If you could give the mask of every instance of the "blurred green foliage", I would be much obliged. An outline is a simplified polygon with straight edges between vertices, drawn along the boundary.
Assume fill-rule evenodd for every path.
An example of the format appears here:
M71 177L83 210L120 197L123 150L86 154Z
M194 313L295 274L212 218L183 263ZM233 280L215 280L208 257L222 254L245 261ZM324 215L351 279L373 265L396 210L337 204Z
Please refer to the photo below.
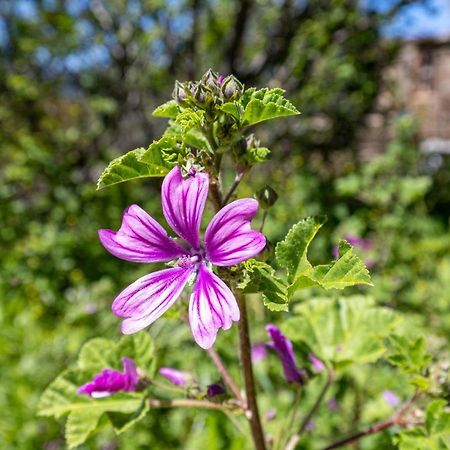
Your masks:
M302 113L301 119L283 119L273 127L265 126L264 144L272 150L272 161L253 173L240 188L243 195L250 195L269 182L281 196L267 217L266 234L275 243L284 237L290 226L302 217L326 213L330 219L310 252L311 261L318 264L340 239L351 233L373 241L373 249L359 256L371 259L374 288L366 289L378 304L393 308L406 316L400 331L407 335L425 334L433 360L431 370L436 396L449 398L446 362L450 321L448 281L450 277L450 241L448 217L449 162L445 160L439 170L431 170L418 150L413 117L400 117L395 138L384 154L363 162L355 157L355 137L379 90L381 69L394 57L396 44L381 41L379 27L397 8L382 15L360 10L356 1L344 0L300 2L204 1L5 1L0 3L0 221L0 338L2 378L0 389L0 438L5 449L64 448L62 424L36 417L37 400L46 386L59 372L73 362L84 341L98 334L117 341L120 337L118 320L110 312L110 303L119 290L145 272L147 268L111 258L97 242L97 228L118 228L123 208L136 202L159 218L159 181L134 182L96 192L94 183L110 158L150 143L164 126L149 113L169 95L175 78L192 80L212 66L226 74L234 73L248 85L282 87ZM116 438L107 426L83 448L225 449L244 448L249 441L218 413L160 411L145 418L137 427ZM404 401L411 392L406 376L393 377L392 367L385 362L345 369L333 385L328 398L336 400L339 414L325 405L318 411L311 436L328 436L353 430L358 422L368 423L388 417L393 411L380 394L390 388ZM159 364L195 372L203 386L218 380L218 374L192 342L189 331L169 315L150 328L158 343L156 355ZM278 360L271 357L255 366L263 414L275 406L281 418L292 403L292 393L281 379ZM240 382L232 339L237 339L234 328L221 338L217 349ZM394 449L387 432L362 440L361 449ZM255 322L268 322L281 316L267 312L257 299L251 305ZM306 406L316 398L322 381L317 376L303 396ZM305 347L297 347L301 365L308 366ZM276 420L266 422L270 435L279 433ZM294 299L300 302L316 294L306 289ZM302 442L303 449L317 448L312 437ZM254 341L266 340L263 329L255 329ZM405 434L398 439L404 447L414 436ZM426 414L442 414L440 404ZM333 166L337 154L342 162L338 170ZM429 424L421 434L427 436Z

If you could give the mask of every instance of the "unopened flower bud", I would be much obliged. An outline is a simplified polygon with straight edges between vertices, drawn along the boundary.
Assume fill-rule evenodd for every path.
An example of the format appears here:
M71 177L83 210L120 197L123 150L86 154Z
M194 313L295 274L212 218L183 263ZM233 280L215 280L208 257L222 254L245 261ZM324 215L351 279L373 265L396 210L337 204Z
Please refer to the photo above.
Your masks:
M217 72L216 72L211 69L209 69L202 77L201 82L208 88L214 90L217 88L219 76Z
M223 386L219 384L215 383L214 384L208 385L207 388L207 397L211 398L225 393L225 390Z
M226 100L234 100L239 99L243 91L243 86L241 82L237 78L232 75L228 75L222 82L221 89L223 96Z
M207 101L207 94L205 88L199 83L198 83L195 88L193 96L194 98L198 104L205 104Z
M252 133L245 138L247 150L260 147L260 140L256 138L254 134Z
M278 195L268 184L261 189L256 192L256 197L262 209L267 210L271 208L274 205L278 198Z
M183 102L186 98L186 94L184 86L181 82L177 81L175 83L174 91L173 89L172 97L175 101L179 102Z

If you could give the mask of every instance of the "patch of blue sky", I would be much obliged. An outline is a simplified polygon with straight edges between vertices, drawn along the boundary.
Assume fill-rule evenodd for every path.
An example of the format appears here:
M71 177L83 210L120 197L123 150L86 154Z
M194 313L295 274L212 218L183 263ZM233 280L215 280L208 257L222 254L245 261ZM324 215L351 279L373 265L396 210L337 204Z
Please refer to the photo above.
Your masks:
M429 38L450 37L450 0L427 0L402 7L396 16L388 23L382 26L382 31L383 35L389 38L399 38L408 39ZM365 8L381 12L387 12L394 5L398 3L398 0L362 0L361 4Z

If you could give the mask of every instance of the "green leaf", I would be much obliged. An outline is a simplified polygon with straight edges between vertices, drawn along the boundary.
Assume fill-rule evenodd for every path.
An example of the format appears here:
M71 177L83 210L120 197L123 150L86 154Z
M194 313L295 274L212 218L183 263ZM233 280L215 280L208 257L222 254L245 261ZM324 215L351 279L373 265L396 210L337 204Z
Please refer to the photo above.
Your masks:
M246 95L243 96L242 102L245 106L242 118L242 126L248 126L267 120L275 118L300 114L298 110L284 97L284 90L278 88L272 89L265 88L258 90L248 90Z
M285 239L276 245L276 258L279 265L287 270L290 285L288 291L290 298L296 290L315 286L319 286L326 289L340 289L358 284L371 284L370 275L361 259L353 253L353 247L345 241L339 241L339 259L329 264L314 266L308 261L307 254L309 245L325 221L325 217L309 217L294 225L288 233Z
M441 450L450 449L450 413L447 408L447 401L440 399L432 402L428 405L425 414L424 426L418 426L410 430L402 431L396 436L395 441L399 446L399 450Z
M122 357L127 356L133 359L139 369L146 372L149 374L154 357L154 345L149 333L145 331L123 336L117 345L115 353Z
M144 399L142 403L140 408L130 414L126 414L119 412L108 412L107 415L113 427L116 434L121 434L132 426L137 422L143 418L149 412L150 408L150 403Z
M339 241L339 259L330 264L324 265L319 265L307 270L297 278L290 288L290 294L301 288L316 285L320 286L326 289L341 289L358 284L363 284L372 285L370 276L368 271L364 264L359 257L353 254L353 247L345 241Z
M203 124L205 111L199 110L195 111L191 109L186 109L177 115L176 122L180 127L180 131L183 136L191 130L194 129L200 129Z
M65 435L69 450L70 449L76 447L84 443L92 432L95 430L104 411L90 410L86 413L85 409L80 411L75 411L70 413L66 422Z
M100 338L94 338L85 344L80 351L78 359L78 365L81 371L85 372L91 376L98 373L106 368L112 368L114 365L114 359L110 358L114 350L114 343L108 339Z
M179 113L180 111L179 107L176 101L175 100L171 100L159 106L153 111L152 115L156 117L168 118L175 119Z
M402 369L405 373L412 374L420 373L427 366L431 359L431 357L426 350L426 344L424 338L420 337L415 340L410 340L402 336L393 335L389 339L392 348L392 352L389 356L388 359L392 364L397 366Z
M125 336L118 342L101 338L96 338L86 343L80 351L77 367L64 372L53 381L42 395L38 407L38 415L58 417L68 415L66 427L66 437L69 448L82 444L97 427L99 422L102 417L109 420L117 433L121 433L143 417L149 411L149 403L145 392L119 392L103 398L94 398L76 393L78 388L106 368L123 370L121 359L126 356L134 360L140 372L148 376L152 373L152 365L154 358L154 348L153 343L148 333L143 331L131 335Z
M153 141L149 146L147 150L145 150L139 158L140 162L144 163L152 167L155 172L162 173L154 176L163 176L179 161L180 157L182 158L186 155L186 150L184 146L180 141L178 136L170 134L169 135L165 135L157 141Z
M352 296L354 297L330 300L324 299L314 299L300 305L295 310L296 315L286 321L282 327L283 332L293 341L305 343L316 356L335 367L343 367L355 363L368 363L377 361L385 351L383 340L394 328L399 320L396 314L390 309L374 306L373 301L361 296Z
M283 280L275 276L275 270L267 264L253 259L243 262L243 268L244 272L243 279L237 287L245 293L251 293L262 292L263 301L265 306L272 311L288 311L287 283Z
M225 103L218 108L219 109L227 114L231 115L233 117L238 120L239 120L243 112L243 109L239 102L227 102L229 103Z
M412 340L402 336L394 335L389 337L389 343L391 347L391 352L387 358L390 363L400 368L404 373L412 375L420 375L427 366L431 360L431 357L427 351L425 341L422 336Z
M297 277L313 267L307 259L307 253L309 245L319 230L327 220L324 215L319 217L309 217L302 220L292 227L283 241L277 244L275 252L277 262L280 267L287 269L288 276L288 280L291 284Z
M253 165L260 163L265 162L270 154L271 153L269 149L264 147L258 147L254 148L248 149L245 155L245 160L246 160L248 164Z
M160 177L166 175L172 166L162 158L164 157L159 150L151 144L148 149L141 148L131 151L120 157L113 160L104 171L100 177L97 184L97 189L101 189L109 186L134 179L150 177ZM140 160L145 157L145 161Z

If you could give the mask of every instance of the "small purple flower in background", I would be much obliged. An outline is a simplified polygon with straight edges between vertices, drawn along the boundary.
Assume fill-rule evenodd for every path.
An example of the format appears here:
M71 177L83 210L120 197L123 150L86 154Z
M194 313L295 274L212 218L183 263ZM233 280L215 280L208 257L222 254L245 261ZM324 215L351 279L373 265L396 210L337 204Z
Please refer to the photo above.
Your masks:
M315 426L313 421L311 420L309 420L306 425L305 427L305 431L310 432L314 430L314 426Z
M266 412L264 417L266 421L271 421L275 419L277 415L277 411L275 408L271 408Z
M78 394L85 394L95 398L100 398L112 395L113 393L121 391L126 392L132 392L136 390L139 380L139 378L134 361L130 358L124 357L122 361L124 372L111 369L105 369L100 373L94 376L93 380L79 387L77 391Z
M212 384L207 386L207 397L211 398L225 393L225 391L224 387L219 384Z
M368 239L364 239L352 234L348 234L343 237L348 243L355 247L367 252L373 249L373 241ZM338 245L333 246L333 255L334 259L339 259L339 254ZM373 267L376 262L370 259L365 259L365 265L369 268Z
M267 344L265 343L259 343L261 344L256 344L252 346L251 350L251 354L252 362L256 363L260 361L266 357L268 353L267 350Z
M331 399L327 401L327 406L329 410L333 412L337 410L338 408L338 403L336 399L334 398Z
M273 340L267 344L267 345L275 350L279 355L283 368L284 374L288 382L303 384L304 382L304 375L302 370L297 365L295 356L293 350L293 345L291 341L283 335L281 331L273 324L266 325L266 330L269 336Z
M113 303L112 310L118 316L126 318L122 324L122 333L127 334L134 333L148 326L163 314L178 298L186 285L192 278L196 279L189 305L189 319L194 339L201 348L208 349L214 344L219 328L229 329L234 321L239 321L240 312L234 295L225 283L212 272L211 264L222 267L236 265L260 253L266 245L265 235L251 229L250 222L258 211L258 201L249 198L237 200L225 206L213 217L206 230L204 240L200 241L200 227L209 187L209 177L207 173L191 172L187 178L183 178L180 167L176 166L166 175L162 184L162 205L163 213L169 225L181 239L177 240L168 236L163 227L137 205L130 206L124 213L121 227L118 231L99 229L99 238L104 247L116 257L129 261L145 263L176 261L174 267L154 272L139 279L122 291Z
M182 386L186 384L188 379L191 377L187 373L171 368L164 367L159 369L159 374L166 378L167 379L173 384Z
M308 356L308 358L312 364L316 372L318 373L322 372L325 368L325 366L323 362L318 358L314 355L310 353Z
M400 402L398 397L393 391L389 390L385 390L382 395L383 395L384 400L391 406L394 407L398 405L399 403Z

